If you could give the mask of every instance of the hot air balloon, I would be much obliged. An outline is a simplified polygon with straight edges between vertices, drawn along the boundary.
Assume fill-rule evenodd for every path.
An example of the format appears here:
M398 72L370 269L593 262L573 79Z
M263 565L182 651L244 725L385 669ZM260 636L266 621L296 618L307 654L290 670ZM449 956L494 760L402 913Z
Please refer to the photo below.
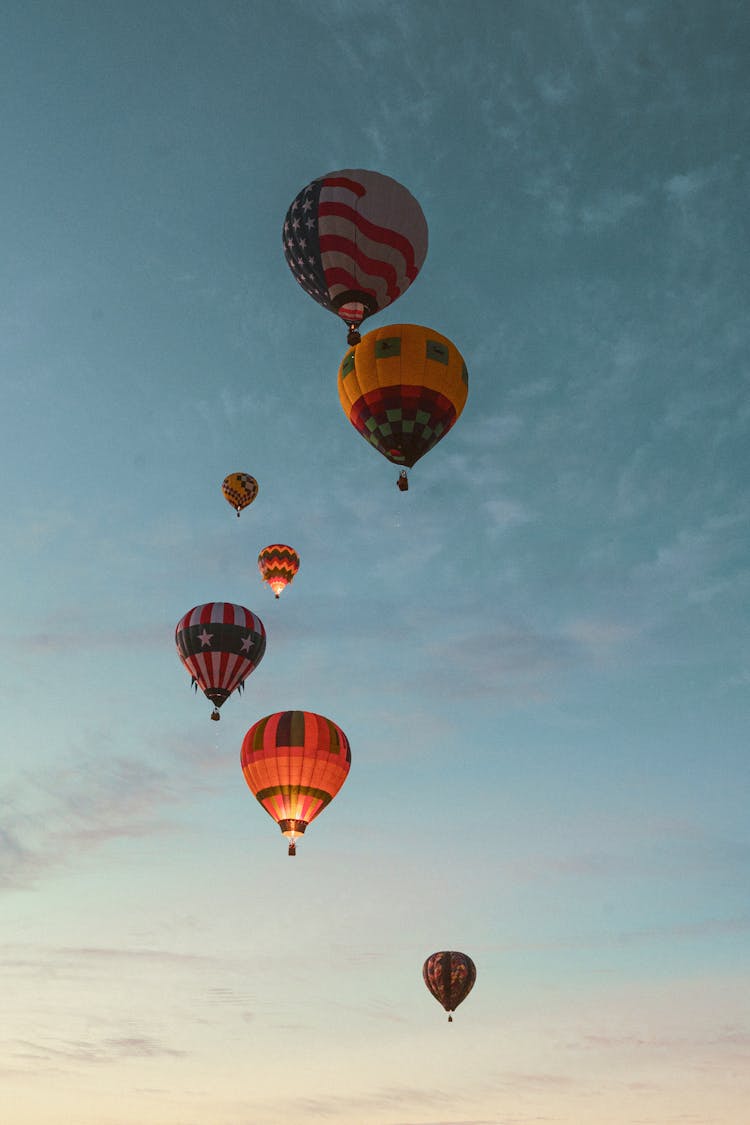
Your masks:
M222 484L222 491L226 500L236 510L238 519L242 509L251 504L258 494L259 488L256 479L244 472L238 472L227 475Z
M178 655L191 675L194 687L201 689L214 706L211 719L220 720L219 709L234 690L243 686L245 680L261 661L266 648L266 633L262 622L256 614L242 606L224 602L213 602L193 607L177 624L175 634Z
M343 731L332 721L316 713L303 711L286 711L272 714L256 722L247 732L242 743L241 762L245 780L259 802L280 827L283 835L289 839L288 855L296 855L296 839L333 798L346 780L351 760L349 742Z
M355 344L360 340L357 328L363 319L387 307L405 291L418 274L427 254L428 228L421 207L405 187L386 175L366 170L345 169L333 172L311 182L295 198L286 215L282 236L286 260L295 278L305 291L319 303L342 318L349 327L348 343Z
M476 979L476 968L471 958L464 953L452 951L440 951L429 956L423 966L423 978L427 988L449 1014L449 1022L453 1022L451 1014L467 996L473 987Z
M338 389L341 404L353 427L385 457L402 468L397 484L403 492L409 487L406 472L450 430L463 410L468 392L468 375L466 365L459 351L451 341L433 329L407 324L398 324L380 328L366 334L358 345L347 352L339 368Z
M258 566L264 582L268 584L277 600L285 587L290 584L298 571L300 562L297 552L289 546L284 544L273 544L261 549L258 558Z

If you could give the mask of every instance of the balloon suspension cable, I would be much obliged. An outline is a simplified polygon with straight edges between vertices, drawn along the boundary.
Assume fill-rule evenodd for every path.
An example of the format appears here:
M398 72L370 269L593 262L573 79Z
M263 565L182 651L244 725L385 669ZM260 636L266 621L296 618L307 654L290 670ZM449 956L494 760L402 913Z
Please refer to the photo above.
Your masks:
M296 856L296 841L290 839L288 849L288 856Z
M221 717L218 709L214 708L214 709L210 717L214 721L219 721Z
M361 336L355 325L350 323L348 326L348 330L347 341L350 346L355 346L361 342Z

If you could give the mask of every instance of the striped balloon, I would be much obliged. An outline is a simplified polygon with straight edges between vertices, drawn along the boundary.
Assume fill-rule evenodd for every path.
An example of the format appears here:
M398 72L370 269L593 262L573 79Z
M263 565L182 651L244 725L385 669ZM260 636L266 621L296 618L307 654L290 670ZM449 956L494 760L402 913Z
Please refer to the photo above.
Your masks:
M296 280L313 299L343 319L350 329L350 344L360 339L356 329L363 319L385 308L405 292L420 270L427 254L428 228L421 207L405 187L385 174L360 169L346 169L333 172L311 182L295 198L286 215L283 231L283 243L286 260Z
M380 328L366 334L358 345L347 352L339 368L338 388L341 405L349 420L362 436L390 461L404 468L411 467L447 434L461 414L468 395L468 372L461 353L449 339L432 329L408 324L398 324Z
M427 988L449 1014L449 1022L453 1022L451 1014L467 996L473 987L476 979L476 968L471 958L464 953L453 951L440 951L429 956L423 966L423 978Z
M283 835L289 839L289 855L296 853L296 838L304 833L307 826L330 802L344 783L350 769L351 755L348 739L342 730L332 721L316 713L303 711L286 711L272 714L258 721L247 732L242 743L241 762L245 780L259 802L280 827Z
M261 549L258 558L258 566L263 580L271 589L277 599L286 586L290 584L299 570L300 560L296 551L288 545L282 544L273 544Z
M262 622L256 614L242 606L224 602L214 602L196 606L183 616L176 626L175 637L178 655L189 672L196 687L201 689L214 706L211 718L219 720L219 709L234 690L242 686L244 681L261 661L266 647L266 633Z

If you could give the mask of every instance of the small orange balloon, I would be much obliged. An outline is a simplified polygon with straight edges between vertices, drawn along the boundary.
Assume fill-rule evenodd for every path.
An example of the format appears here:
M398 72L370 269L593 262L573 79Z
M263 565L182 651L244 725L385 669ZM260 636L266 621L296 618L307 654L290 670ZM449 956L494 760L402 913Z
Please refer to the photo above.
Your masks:
M258 566L263 580L271 589L277 599L286 586L290 584L299 570L300 560L296 551L290 546L283 544L273 544L261 549L258 558Z

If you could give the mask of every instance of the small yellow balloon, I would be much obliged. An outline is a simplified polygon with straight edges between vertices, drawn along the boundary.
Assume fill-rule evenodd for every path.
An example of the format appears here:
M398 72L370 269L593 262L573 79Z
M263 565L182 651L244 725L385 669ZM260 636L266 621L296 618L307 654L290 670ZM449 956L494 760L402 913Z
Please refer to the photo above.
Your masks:
M224 480L222 486L222 492L226 500L236 510L238 518L243 509L252 503L258 494L259 488L257 481L249 474L242 472L237 472L228 475Z

